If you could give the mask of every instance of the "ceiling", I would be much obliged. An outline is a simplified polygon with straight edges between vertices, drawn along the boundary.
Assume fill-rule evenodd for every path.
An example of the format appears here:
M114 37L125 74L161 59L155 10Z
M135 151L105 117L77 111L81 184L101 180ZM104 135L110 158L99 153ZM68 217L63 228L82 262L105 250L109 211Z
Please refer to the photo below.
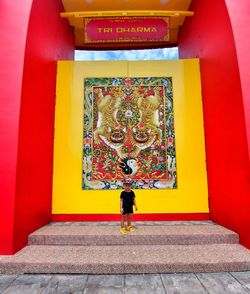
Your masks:
M76 49L102 49L131 48L135 48L169 47L176 46L180 26L182 25L186 17L190 17L193 12L188 11L192 0L62 0L65 11L60 16L68 19L69 23L74 28L75 42ZM84 17L111 16L130 16L133 12L133 15L144 16L169 15L170 19L169 30L169 41L161 42L133 44L134 43L121 44L117 43L113 44L108 43L96 44L84 44Z

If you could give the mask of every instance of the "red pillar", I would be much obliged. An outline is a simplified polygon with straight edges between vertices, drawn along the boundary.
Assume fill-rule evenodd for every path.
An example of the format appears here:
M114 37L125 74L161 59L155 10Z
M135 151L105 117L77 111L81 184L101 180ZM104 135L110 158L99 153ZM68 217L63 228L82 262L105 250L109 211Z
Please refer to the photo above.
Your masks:
M249 0L241 0L239 4L237 1L229 0L225 0L230 18L236 49L237 58L238 62L241 85L243 98L244 110L246 125L249 158L250 160L250 59L249 44L250 36L249 21L250 9Z
M60 0L25 0L16 2L7 1L1 2L0 16L1 20L1 42L5 45L0 47L1 65L0 69L1 83L0 99L1 115L0 121L1 129L0 137L1 141L0 147L1 151L0 178L1 188L0 203L0 254L12 254L18 250L26 244L28 234L50 220L51 210L53 135L56 76L56 60L61 59L73 59L74 45L73 34L66 20L61 19L59 15L63 8Z
M179 52L181 58L199 57L200 61L204 117L207 164L210 214L212 220L234 230L240 234L240 242L250 248L250 237L249 233L250 221L249 205L250 185L250 164L249 166L247 131L249 134L249 123L246 124L245 115L250 116L246 106L249 102L250 87L247 83L247 78L242 67L245 59L249 60L249 52L246 38L243 52L238 49L241 38L235 35L236 27L240 28L240 24L236 19L232 29L231 25L232 19L228 13L225 1L214 1L212 5L210 0L193 0L191 8L195 13L193 17L186 20L179 36ZM244 18L245 31L250 32L247 23L247 13ZM242 2L237 2L239 11L242 6ZM247 6L246 0L243 5ZM233 1L226 1L232 4ZM246 83L245 87L242 82ZM231 6L230 9L235 9Z
M1 37L0 56L1 63L0 70L0 75L1 79L0 86L0 107L1 111L0 122L0 184L1 188L0 201L0 254L11 254L13 251L13 237L15 208L16 180L17 155L18 145L19 114L20 110L22 81L25 47L28 24L32 0L24 0L22 1L1 1L0 16L1 21L0 32Z

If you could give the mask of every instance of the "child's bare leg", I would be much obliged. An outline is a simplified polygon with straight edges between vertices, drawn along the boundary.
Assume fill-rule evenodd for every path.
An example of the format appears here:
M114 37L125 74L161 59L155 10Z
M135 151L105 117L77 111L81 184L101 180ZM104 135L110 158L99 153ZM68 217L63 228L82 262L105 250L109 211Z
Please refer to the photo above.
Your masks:
M128 227L132 226L131 225L131 214L129 214L127 215L127 219Z
M135 231L136 229L136 227L132 226L132 215L130 214L128 214L128 225L127 230L131 232Z
M121 218L121 228L124 228L125 226L125 221L126 215L122 215Z
M120 233L122 234L126 234L127 232L126 228L125 227L125 223L126 215L122 215L121 218L121 222Z

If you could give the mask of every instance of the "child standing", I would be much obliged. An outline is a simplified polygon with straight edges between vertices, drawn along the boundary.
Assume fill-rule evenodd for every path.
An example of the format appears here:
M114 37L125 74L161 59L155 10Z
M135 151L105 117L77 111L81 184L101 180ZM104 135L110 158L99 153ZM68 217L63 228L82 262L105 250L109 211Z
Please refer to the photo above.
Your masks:
M135 206L135 210L138 210L137 206L134 193L131 189L132 184L132 180L130 178L126 178L123 182L124 191L121 192L120 199L120 211L122 215L121 220L121 224L120 233L125 235L128 231L131 232L135 230L135 227L131 225L131 216L133 213L133 206ZM127 221L127 229L125 226L125 221Z

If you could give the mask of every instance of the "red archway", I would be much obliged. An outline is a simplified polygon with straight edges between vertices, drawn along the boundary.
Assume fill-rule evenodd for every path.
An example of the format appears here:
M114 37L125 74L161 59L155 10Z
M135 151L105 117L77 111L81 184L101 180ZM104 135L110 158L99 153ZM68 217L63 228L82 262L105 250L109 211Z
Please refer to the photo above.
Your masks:
M51 216L51 196L54 112L56 69L56 61L62 59L72 59L75 46L73 33L66 20L61 18L59 14L63 9L61 1L50 1L26 0L21 3L8 2L1 4L1 21L2 45L0 49L1 63L0 73L1 77L1 152L1 188L0 231L0 254L12 254L26 244L28 234L49 221ZM179 35L178 44L181 58L199 57L201 61L201 72L203 95L208 177L211 219L240 233L241 243L250 248L249 228L250 224L249 204L250 184L249 152L250 137L249 80L250 56L247 49L250 32L248 25L249 6L246 0L236 4L231 0L217 2L193 0L190 9L194 11L194 16L186 20ZM148 10L157 8L148 6ZM124 7L129 10L134 7Z

